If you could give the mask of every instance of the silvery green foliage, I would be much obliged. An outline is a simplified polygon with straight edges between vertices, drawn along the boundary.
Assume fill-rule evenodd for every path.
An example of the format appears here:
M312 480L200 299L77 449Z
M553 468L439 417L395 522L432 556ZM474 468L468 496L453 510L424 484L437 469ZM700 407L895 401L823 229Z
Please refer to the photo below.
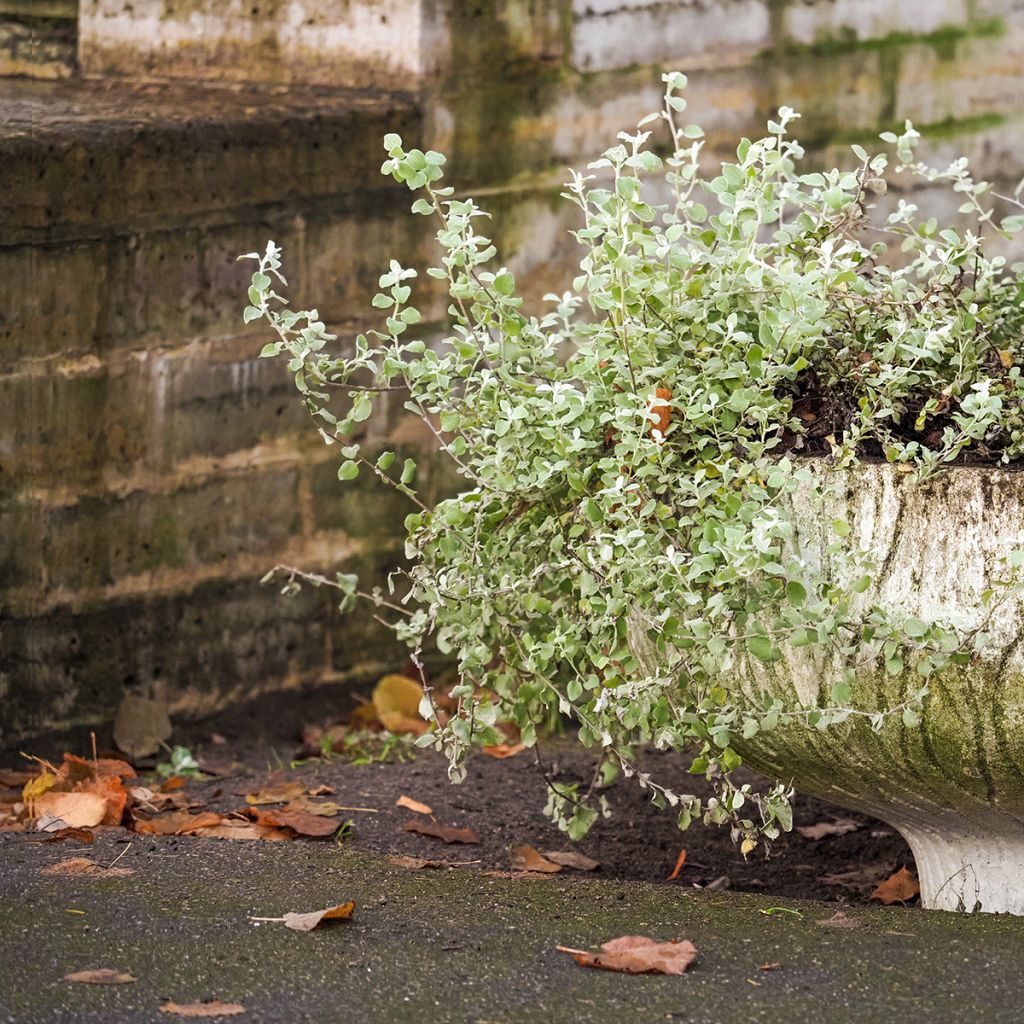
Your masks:
M419 194L412 212L437 219L441 261L426 273L446 283L451 331L439 345L415 337L421 314L411 302L415 271L392 261L372 304L383 312L384 328L359 337L353 354L339 358L316 311L291 312L275 289L282 283L280 249L270 243L253 278L245 321L266 318L279 336L261 354L284 356L325 442L340 445L342 480L373 472L410 497L407 550L413 565L400 596L365 595L401 614L395 630L417 651L427 638L458 660L460 709L445 729L424 739L446 751L457 779L471 743L499 743L498 719L513 720L529 746L554 713L574 718L582 742L605 752L604 768L588 790L553 783L548 811L572 835L581 835L604 809L599 790L617 769L638 777L657 803L675 806L682 828L694 817L731 824L745 850L791 824L785 787L756 795L730 778L740 759L732 744L798 715L821 727L864 713L877 725L896 712L911 726L931 675L968 660L979 639L939 622L894 621L879 608L854 613L852 604L868 583L871 564L849 544L849 525L836 521L830 557L848 559L850 588L827 583L797 557L779 499L799 486L826 487L799 456L808 429L793 408L809 379L832 397L837 428L827 440L833 465L872 450L924 478L969 450L989 460L1017 460L1024 454L1023 387L1015 358L1023 325L1021 270L982 252L982 234L1018 230L1021 217L993 226L984 183L974 183L963 160L940 172L915 163L916 131L882 137L896 148L901 171L952 187L974 226L959 230L920 219L913 203L902 199L878 230L868 226L869 205L885 190L889 159L854 146L850 169L803 174L789 108L709 179L701 176L702 130L681 123L683 75L666 75L666 106L573 179L564 196L580 210L581 273L543 317L524 314L512 272L499 264L479 206L441 186L443 155L405 149L400 137L387 136L384 171ZM849 660L896 674L916 667L922 688L898 708L872 708L857 696L853 668L827 708L737 705L727 669L736 652L773 663L786 645L830 645ZM353 438L382 392L398 390L466 480L463 492L428 509L415 491L415 465L388 453L367 457ZM692 771L715 782L718 796L705 802L637 772L630 751L637 743L695 751ZM627 635L627 622L638 623L661 656L657 675L641 672ZM645 125L661 120L674 142L666 160L653 152ZM652 205L645 182L664 173L674 197L668 208ZM894 239L907 255L898 269L880 259ZM357 581L341 576L330 582L354 600ZM338 391L346 397L343 416L328 408Z

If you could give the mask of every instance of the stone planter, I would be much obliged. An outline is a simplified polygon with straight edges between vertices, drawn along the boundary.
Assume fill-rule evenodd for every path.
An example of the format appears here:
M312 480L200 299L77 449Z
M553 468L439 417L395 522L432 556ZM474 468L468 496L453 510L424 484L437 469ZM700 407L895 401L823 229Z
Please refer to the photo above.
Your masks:
M749 764L804 791L882 819L900 831L914 851L925 908L1024 914L1024 602L1016 593L997 607L986 627L990 640L970 666L948 670L932 680L919 725L908 728L897 714L886 719L880 732L873 731L867 718L855 716L822 732L803 723L785 725L737 746ZM798 493L789 507L802 557L836 579L842 571L825 555L833 518L845 519L862 548L873 552L879 569L862 600L926 620L940 618L970 630L989 614L981 596L1010 550L1024 547L1024 473L960 467L922 485L888 465L862 464L839 474L840 493L819 510ZM784 659L769 666L748 657L736 660L734 681L748 697L779 697L787 707L829 703L832 685L842 677L839 655L807 647L784 649ZM854 688L854 706L871 711L898 705L922 685L919 674L893 676L864 669Z

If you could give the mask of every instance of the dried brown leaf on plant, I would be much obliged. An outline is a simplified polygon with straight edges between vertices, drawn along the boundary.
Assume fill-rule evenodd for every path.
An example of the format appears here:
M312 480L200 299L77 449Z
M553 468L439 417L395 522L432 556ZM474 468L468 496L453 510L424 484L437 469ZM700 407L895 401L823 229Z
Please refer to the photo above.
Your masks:
M213 1018L238 1015L247 1012L242 1004L223 1002L219 1000L210 1000L201 1002L186 1004L180 1004L169 1002L158 1007L161 1012L172 1014L187 1018Z
M511 744L505 743L483 747L482 750L484 754L497 759L506 759L514 756L526 749L525 744L521 742Z
M842 818L827 822L820 822L810 826L798 826L795 830L805 838L812 840L819 840L824 838L843 835L857 830L861 827L861 823L850 819Z
M403 830L418 833L440 839L446 843L479 844L481 840L478 834L470 828L455 828L417 820L410 820L403 823Z
M525 844L516 847L510 851L510 866L515 870L551 874L560 872L562 869L561 865L548 860L533 847Z
M596 871L601 863L581 853L574 851L543 851L543 857L556 864L584 871Z
M667 878L670 881L675 880L678 878L687 858L687 852L685 848L681 849L674 866L673 870Z
M41 869L39 873L46 876L67 876L105 878L116 877L124 877L134 874L134 869L116 866L106 867L87 858L68 858Z
M691 941L685 940L662 943L643 936L624 936L605 943L597 953L560 946L555 948L571 955L582 966L626 973L658 973L670 975L683 975L698 957L698 951Z
M911 900L921 892L917 877L904 866L875 888L870 895L870 899L878 900L887 905Z
M78 983L104 985L115 985L131 983L136 980L130 973L109 968L96 969L73 972L65 975L64 980Z
M403 794L396 801L396 806L404 808L418 814L429 815L433 813L432 808Z
M102 796L95 793L58 792L51 789L37 798L32 803L33 814L38 817L51 816L64 822L65 827L76 828L92 828L103 822L107 812L107 800Z
M278 810L255 811L257 824L277 828L290 828L300 835L320 838L335 835L340 825L330 817L313 814L302 810L285 808Z
M287 913L281 917L249 917L252 922L280 922L285 924L289 929L300 932L307 932L313 930L323 921L346 920L351 918L355 907L355 901L350 901L343 904L337 905L318 911L302 913L292 912Z

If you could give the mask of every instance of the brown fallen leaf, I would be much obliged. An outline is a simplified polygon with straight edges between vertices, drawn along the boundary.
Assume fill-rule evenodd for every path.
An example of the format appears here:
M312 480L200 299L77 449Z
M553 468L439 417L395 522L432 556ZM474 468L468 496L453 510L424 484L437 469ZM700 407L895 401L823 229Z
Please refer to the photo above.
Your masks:
M288 803L304 795L306 788L302 782L290 781L267 787L253 793L249 793L245 795L246 802L250 805L262 805L280 803Z
M238 1015L247 1012L242 1004L224 1002L217 1000L206 1001L188 1004L166 1003L158 1007L161 1012L172 1014L187 1018L213 1018Z
M432 860L396 855L388 858L391 863L398 867L414 870L425 869L444 869L470 866L479 864L480 860L466 861L454 861Z
M403 794L396 801L396 806L404 808L418 814L429 815L433 813L432 808Z
M760 965L758 969L762 971L770 971L777 970L782 968L782 964L778 962L771 962Z
M683 975L697 958L698 952L693 943L688 940L659 943L652 939L641 936L624 936L602 944L601 952L595 953L556 945L557 950L570 954L582 966L633 974L646 973L660 973L670 975Z
M918 879L904 866L875 888L868 898L880 901L884 904L889 905L896 902L906 902L919 894L920 890Z
M194 830L192 834L198 837L244 841L260 840L265 841L288 841L295 838L295 833L290 830L234 818L223 818L219 824L207 826Z
M877 887L879 883L893 872L894 865L890 863L863 867L845 872L822 875L820 881L825 885L845 888L856 891L865 891Z
M290 828L300 835L311 837L327 837L335 834L340 827L339 823L330 817L309 813L303 810L291 810L287 807L279 810L255 811L257 825L269 826L277 828Z
M556 864L584 871L596 871L601 863L575 851L543 851L543 857Z
M667 878L670 881L677 879L685 863L687 856L687 852L685 848L681 849L674 866L673 870Z
M308 796L314 797L334 795L336 793L336 789L326 784L320 784L314 787L313 787L308 790Z
M193 815L186 811L178 811L150 819L137 819L134 823L134 829L137 833L163 835L188 835L200 829L218 826L225 820L219 813L206 811Z
M818 840L828 837L843 835L855 831L861 827L861 823L850 819L836 819L831 822L822 822L809 826L798 826L795 830L805 838L812 840Z
M69 973L64 976L64 980L79 983L105 985L114 985L131 983L135 981L134 977L129 973L109 968L100 968Z
M354 900L343 904L333 906L319 911L303 913L290 912L281 917L249 917L252 922L279 922L283 923L292 930L300 932L307 932L317 927L322 921L345 920L350 919L356 906Z
M178 775L174 775L162 782L159 788L161 793L169 793L184 788L188 781L183 777Z
M548 860L530 845L520 845L511 850L510 857L510 865L515 870L552 874L562 871L561 865Z
M46 876L111 877L124 877L134 874L134 870L126 867L106 867L87 858L70 858L58 862L41 869L39 873Z
M137 776L134 768L126 761L116 758L84 758L68 753L64 753L64 763L57 773L59 782L73 785L81 781L107 777L131 778Z
M434 823L415 820L410 820L403 823L403 829L410 832L414 832L440 839L447 843L479 844L481 840L478 834L470 828L458 828L443 826Z
M115 826L121 824L128 796L127 792L120 777L115 775L102 775L95 778L84 780L76 784L74 788L74 793L88 793L101 797L105 805L103 817L98 824L110 826Z
M842 911L837 911L831 918L825 919L819 919L815 923L821 926L839 929L852 929L860 927L860 921L847 915Z
M71 828L90 828L98 825L103 821L107 811L107 802L102 795L94 793L59 792L52 790L44 793L33 801L33 811L37 817L50 816L61 819L65 826Z
M499 759L506 759L515 756L527 748L523 742L511 743L513 744L505 743L483 747L482 752L491 757Z
M340 805L332 801L316 801L304 796L295 799L285 806L284 810L288 811L295 810L324 817L334 817L342 813L352 813L356 812L369 813L379 813L379 808Z
M49 844L73 839L80 842L88 844L93 842L94 837L92 832L82 828L60 828L45 838L37 841L43 844Z

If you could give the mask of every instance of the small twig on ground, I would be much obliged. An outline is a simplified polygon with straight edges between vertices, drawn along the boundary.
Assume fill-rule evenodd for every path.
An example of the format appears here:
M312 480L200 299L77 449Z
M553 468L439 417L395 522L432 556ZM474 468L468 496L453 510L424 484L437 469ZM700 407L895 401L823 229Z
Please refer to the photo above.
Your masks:
M122 857L124 857L134 844L133 842L129 842L121 852L106 868L108 871L115 866Z

